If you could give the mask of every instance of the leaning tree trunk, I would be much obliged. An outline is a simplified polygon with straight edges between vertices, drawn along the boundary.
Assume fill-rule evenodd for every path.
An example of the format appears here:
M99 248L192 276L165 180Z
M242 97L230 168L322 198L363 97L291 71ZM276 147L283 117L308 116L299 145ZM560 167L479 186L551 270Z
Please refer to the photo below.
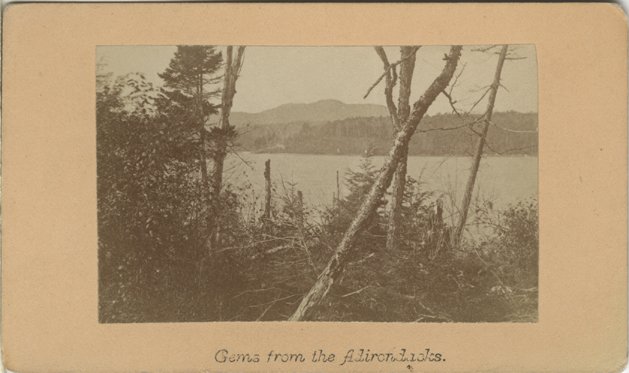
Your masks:
M361 233L376 210L382 197L390 184L398 163L403 154L404 150L430 105L449 83L455 71L461 52L461 46L453 46L446 57L447 61L441 73L433 82L423 95L413 106L413 111L403 128L397 135L392 147L379 174L356 215L332 257L312 287L302 300L300 304L289 320L298 321L306 319L310 314L313 308L321 302L342 273L350 257L353 245L359 233Z
M386 248L390 251L397 249L399 239L402 214L401 213L405 190L406 183L408 150L408 144L403 148L403 153L397 167L393 181L391 204L388 221ZM417 47L403 46L401 49L401 61L399 78L400 82L397 117L398 123L403 123L407 120L410 113L410 100L412 79L415 65ZM401 128L396 128L397 132Z
M508 45L503 45L499 57L493 81L490 87L490 93L486 110L483 116L483 126L477 144L472 166L466 187L461 209L461 215L452 239L452 245L457 248L460 244L464 227L466 223L468 212L478 171L484 148L489 127L491 123L495 101L500 84L501 74L504 63L507 53Z
M221 103L221 113L220 122L221 134L216 142L216 146L214 150L213 160L214 166L212 174L210 213L208 216L208 223L209 229L208 242L209 250L216 250L220 244L219 231L220 233L220 222L218 216L220 209L220 198L223 182L223 177L224 163L227 153L228 142L227 135L230 129L230 123L229 119L233 102L233 98L236 92L235 87L236 83L242 64L245 46L238 47L237 55L235 59L233 57L233 46L226 47L226 56L224 80Z
M388 251L396 250L398 247L402 215L402 205L405 191L407 170L408 144L405 145L401 155L400 160L397 165L393 180L391 200L391 205L389 211L386 242L386 247Z

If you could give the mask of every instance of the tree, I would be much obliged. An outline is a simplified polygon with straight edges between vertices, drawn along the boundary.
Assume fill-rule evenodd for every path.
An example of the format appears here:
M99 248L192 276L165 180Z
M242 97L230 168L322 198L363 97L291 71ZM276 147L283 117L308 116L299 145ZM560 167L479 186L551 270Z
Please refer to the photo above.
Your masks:
M154 307L158 298L162 304L169 304L180 290L191 291L196 284L195 266L202 257L199 247L198 223L202 212L198 202L202 199L196 159L182 155L182 146L177 137L181 130L171 122L169 116L156 112L154 100L158 92L140 74L129 74L101 87L97 93L96 110L97 142L97 181L99 248L99 280L102 298L114 300L110 303L101 303L101 316L110 320L123 321L142 313L149 319L159 319L175 308Z
M219 216L221 191L223 186L223 173L224 163L227 153L228 147L236 136L235 128L230 123L230 116L233 103L233 98L236 92L236 82L238 78L243 64L245 47L241 46L238 47L236 56L233 56L233 46L227 46L226 51L226 58L223 82L220 111L220 122L218 127L214 127L209 133L214 143L212 153L213 162L214 166L212 178L211 189L212 205L210 210L208 244L209 248L220 246L220 239L219 234L220 228L218 214Z
M394 133L398 133L402 129L401 125L407 120L410 113L410 100L412 80L415 66L416 54L421 46L400 46L400 60L394 63L390 63L383 47L377 46L375 50L383 63L384 73L369 90L365 96L385 77L385 84L384 92L386 105L389 112ZM408 143L403 150L400 163L398 163L393 182L391 205L389 211L386 246L388 250L395 250L398 244L402 202L404 197L407 169ZM398 81L397 66L400 65L398 103L397 108L394 102L393 91Z
M299 321L308 318L314 307L320 304L342 273L351 255L355 240L368 222L378 206L380 201L390 184L398 164L405 153L406 148L417 127L428 109L435 99L448 85L456 69L461 53L462 46L452 46L449 53L444 57L446 61L444 68L420 98L413 106L412 111L407 120L402 124L401 129L397 134L393 145L375 182L363 201L362 205L325 268L321 273L315 283L301 301L296 311L290 316L289 321Z
M453 246L459 246L461 239L463 230L466 223L469 206L471 202L474 186L485 144L489 127L492 122L492 118L494 106L498 90L501 85L501 74L506 56L507 58L508 45L503 45L500 52L495 72L493 81L488 90L489 96L487 106L485 111L477 121L484 123L480 133L475 133L479 136L470 174L468 179L462 204L459 220L452 238Z
M177 51L164 72L158 75L164 80L164 88L163 92L165 100L162 100L162 112L170 113L170 119L180 126L182 130L191 132L193 136L183 136L191 140L187 145L192 147L198 155L199 167L204 191L208 204L211 199L208 172L207 157L207 139L205 126L209 115L216 112L215 105L211 104L209 99L217 95L218 91L209 89L208 86L217 83L221 78L215 74L220 70L222 62L222 54L213 46L177 46Z
M373 163L373 148L369 147L362 157L357 169L349 169L345 171L345 178L344 183L347 189L346 197L338 198L338 191L335 196L334 205L327 210L325 222L325 231L334 234L335 240L340 238L345 231L350 225L360 208L365 195L368 194L378 175L378 170ZM385 242L378 242L379 238L385 233L381 227L385 225L380 213L386 202L383 197L379 203L376 211L365 225L362 236L355 241L358 246L376 244L381 245Z

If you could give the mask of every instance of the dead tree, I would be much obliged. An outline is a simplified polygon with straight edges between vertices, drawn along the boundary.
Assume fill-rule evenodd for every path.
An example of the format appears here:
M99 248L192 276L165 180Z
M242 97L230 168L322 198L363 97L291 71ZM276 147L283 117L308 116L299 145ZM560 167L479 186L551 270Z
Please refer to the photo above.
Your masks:
M342 197L341 195L340 186L339 172L337 169L336 174L336 198L337 202L335 205L339 204L338 203L338 201L340 201Z
M445 224L443 218L443 203L441 199L437 199L433 207L428 214L427 228L425 232L423 232L423 239L426 257L430 261L434 260L438 255L442 249L447 248L450 243L450 227Z
M320 304L342 273L351 256L353 245L358 236L364 229L368 221L372 217L391 182L398 163L404 154L404 150L426 112L435 99L449 83L453 75L459 60L461 52L461 46L453 46L445 57L446 62L442 71L420 98L413 106L412 112L397 134L392 147L374 183L362 203L360 208L324 270L320 274L315 283L301 301L296 311L290 316L289 320L298 321L307 319L314 307Z
M384 92L386 105L390 115L394 133L398 133L402 129L401 125L407 120L410 113L410 100L412 79L415 65L416 56L419 46L400 46L400 60L391 64L383 47L377 46L375 50L383 63L384 73L369 90L365 96L384 78L385 82ZM401 210L406 182L408 145L406 146L397 167L393 182L391 205L389 214L386 246L388 250L396 249L398 245ZM397 66L400 65L399 82L398 104L396 108L393 96L393 91L398 81Z
M213 167L211 187L211 200L210 213L208 217L209 234L208 237L208 245L210 249L217 248L220 244L219 234L220 228L220 223L218 218L218 214L220 210L220 200L223 183L223 175L224 163L227 153L230 140L234 132L229 120L234 96L236 92L236 82L239 76L243 62L245 47L239 45L235 58L233 55L233 46L226 47L226 57L224 79L221 101L220 120L219 127L214 136L215 147L213 150Z
M408 150L408 144L404 148L400 161L397 166L393 182L391 204L389 215L386 246L388 250L392 250L397 249L399 238L399 228L401 224L401 211L406 183ZM393 110L391 114L397 116L398 127L396 131L400 130L400 124L406 121L410 113L410 107L409 103L410 99L412 79L415 65L415 57L418 47L405 46L401 48L401 58L399 79L400 83L397 113Z
M500 52L497 65L492 83L489 88L489 96L487 106L485 111L478 122L482 122L483 124L481 131L478 135L478 140L470 174L468 179L462 204L459 220L452 238L452 244L455 248L460 245L463 230L466 223L469 208L478 171L484 148L489 127L491 123L495 101L500 85L501 75L505 59L507 58L508 45L503 45Z
M298 190L297 193L297 206L296 217L297 227L300 233L300 235L303 239L304 235L305 221L304 212L303 195L302 191Z
M271 180L271 169L270 164L271 162L269 158L265 162L264 179L265 177L265 202L263 216L263 220L267 223L271 218L271 187L272 189Z

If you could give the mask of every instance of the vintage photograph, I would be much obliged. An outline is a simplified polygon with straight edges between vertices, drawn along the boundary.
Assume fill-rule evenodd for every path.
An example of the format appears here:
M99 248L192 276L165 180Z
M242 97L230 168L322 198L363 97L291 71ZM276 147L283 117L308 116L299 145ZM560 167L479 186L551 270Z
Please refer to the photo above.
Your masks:
M538 106L537 56L534 44L509 45L295 46L180 45L176 46L97 46L96 53L97 207L98 231L98 310L100 323L271 321L454 322L496 322L533 323L538 321Z

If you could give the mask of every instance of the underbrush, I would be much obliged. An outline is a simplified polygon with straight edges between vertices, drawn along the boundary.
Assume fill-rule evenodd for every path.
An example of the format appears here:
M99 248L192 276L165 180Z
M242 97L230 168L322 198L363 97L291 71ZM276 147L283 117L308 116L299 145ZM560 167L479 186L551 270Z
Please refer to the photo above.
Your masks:
M270 218L260 218L261 214L242 202L242 191L228 189L222 202L221 249L209 252L204 248L202 235L180 242L171 239L167 246L150 241L122 241L119 235L102 235L100 255L100 314L102 322L213 321L267 321L288 319L324 268L360 205L362 198L377 173L366 160L359 170L350 172L347 183L351 192L328 209L318 210L305 206L296 185L276 185ZM500 211L476 210L476 220L485 225L487 233L481 240L465 241L459 248L451 247L449 237L451 229L441 218L439 199L423 189L420 182L409 177L403 207L400 245L393 250L386 250L387 203L385 199L355 243L352 260L346 267L341 279L314 312L313 320L331 321L431 322L537 322L538 251L537 200L523 201Z

